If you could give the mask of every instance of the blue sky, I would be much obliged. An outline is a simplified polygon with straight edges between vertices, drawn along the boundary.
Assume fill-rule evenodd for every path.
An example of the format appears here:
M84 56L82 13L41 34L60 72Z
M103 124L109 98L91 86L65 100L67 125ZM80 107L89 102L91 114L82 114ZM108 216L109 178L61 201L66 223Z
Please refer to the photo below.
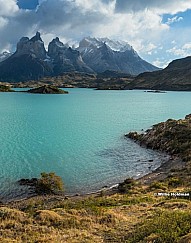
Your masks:
M24 9L35 9L38 5L39 4L38 0L18 0L18 4L19 8Z
M46 46L54 37L59 36L62 41L71 44L77 44L84 36L103 37L107 37L126 41L133 46L140 56L149 62L160 67L166 67L171 60L180 58L191 55L191 0L17 0L0 0L0 52L6 50L15 51L17 41L23 36L33 36L36 31L40 31Z

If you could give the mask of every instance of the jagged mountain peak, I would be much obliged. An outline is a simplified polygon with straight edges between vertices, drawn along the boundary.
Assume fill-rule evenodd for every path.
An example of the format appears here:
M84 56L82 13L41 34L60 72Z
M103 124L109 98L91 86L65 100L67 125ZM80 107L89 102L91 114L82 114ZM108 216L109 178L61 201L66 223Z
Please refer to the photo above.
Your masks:
M17 45L17 49L15 55L18 56L26 54L32 55L34 57L39 58L43 60L46 58L46 51L44 45L44 43L41 38L40 33L41 32L37 32L35 36L30 39L27 37L22 37L18 43Z
M30 39L30 41L34 42L39 41L43 42L41 38L41 36L40 32L37 31L35 36Z
M64 43L60 41L59 37L57 37L53 39L49 44L48 49L48 53L50 50L49 49L53 48L57 50L57 49L61 49L65 48L63 49L69 48L69 45L68 44L64 44Z

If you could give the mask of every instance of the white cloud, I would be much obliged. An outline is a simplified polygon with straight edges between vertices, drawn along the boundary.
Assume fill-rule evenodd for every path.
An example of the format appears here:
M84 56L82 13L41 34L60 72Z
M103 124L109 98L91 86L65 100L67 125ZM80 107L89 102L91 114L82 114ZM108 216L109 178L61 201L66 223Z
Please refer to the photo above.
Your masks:
M185 50L189 50L190 49L191 51L191 42L189 43L184 44L182 48Z
M183 20L183 17L173 16L175 17L169 18L167 19L169 20L165 23L169 25L175 23L175 22L179 22Z
M175 46L172 48L166 51L168 53L172 54L176 56L183 57L190 56L191 54L191 43L187 43L182 46L180 47Z
M15 15L19 10L18 6L17 5L16 0L9 0L3 1L5 0L0 0L0 29L1 29L6 26L9 21L9 18Z
M177 41L173 40L172 39L171 44L176 44L176 42Z
M0 0L0 16L3 17L13 16L19 9L17 3L17 1L15 0Z
M150 52L157 48L157 46L152 43L150 43L146 46L145 51Z
M158 58L154 61L153 60L153 65L154 65L161 68L166 68L168 65L172 60L172 59L167 60Z
M175 14L179 12L183 12L191 8L191 1L189 0L164 0L139 0L116 0L116 11L123 12L128 12L135 11L133 12L142 11L148 9L156 13L161 14L167 13L171 14Z
M4 18L2 17L0 17L0 30L4 27L5 27L8 21Z
M140 39L137 41L133 41L131 42L132 46L136 49L135 50L142 54L146 54L151 55L154 53L157 53L156 49L158 48L157 45L153 44L154 43L148 42L147 43L143 40L145 39Z

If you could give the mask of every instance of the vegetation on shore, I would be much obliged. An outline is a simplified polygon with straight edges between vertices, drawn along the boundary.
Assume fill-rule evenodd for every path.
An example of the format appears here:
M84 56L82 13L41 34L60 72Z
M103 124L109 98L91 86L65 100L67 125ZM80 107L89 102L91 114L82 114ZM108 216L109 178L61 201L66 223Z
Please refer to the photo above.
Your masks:
M64 190L64 185L62 180L61 177L57 176L55 173L51 172L52 173L47 173L43 172L42 174L41 172L41 178L38 180L36 189L38 193L43 194L41 193L50 194L58 194L63 192Z
M32 189L33 193L39 195L51 195L55 194L56 195L60 194L63 195L64 189L64 184L61 177L57 175L53 172L48 173L42 172L40 178L24 179L22 179L18 181L19 185L31 187L29 188Z
M60 196L39 196L25 200L7 204L0 207L0 242L64 242L68 243L79 242L95 243L108 242L116 243L121 242L134 243L138 242L143 243L185 243L191 241L191 177L190 139L191 129L191 115L187 115L185 119L176 121L170 120L156 125L150 130L143 134L134 133L130 133L129 136L150 148L156 149L160 149L169 153L173 156L178 156L185 160L185 167L177 171L171 170L168 176L165 180L152 182L151 184L147 185L129 178L119 185L118 193L111 195L107 195L107 191L103 190L99 194L83 197L79 196L71 198Z
M0 92L15 92L9 87L11 86L3 85L0 84Z

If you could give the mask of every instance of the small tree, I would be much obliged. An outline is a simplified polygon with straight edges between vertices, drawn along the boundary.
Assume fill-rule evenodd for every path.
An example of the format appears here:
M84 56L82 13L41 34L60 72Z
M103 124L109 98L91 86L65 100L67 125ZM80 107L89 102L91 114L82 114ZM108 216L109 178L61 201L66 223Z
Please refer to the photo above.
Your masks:
M36 188L38 193L52 194L56 194L60 193L64 191L64 185L62 180L61 177L57 176L54 172L47 173L43 172L42 174L41 172L41 177L42 178L38 179L37 187Z

